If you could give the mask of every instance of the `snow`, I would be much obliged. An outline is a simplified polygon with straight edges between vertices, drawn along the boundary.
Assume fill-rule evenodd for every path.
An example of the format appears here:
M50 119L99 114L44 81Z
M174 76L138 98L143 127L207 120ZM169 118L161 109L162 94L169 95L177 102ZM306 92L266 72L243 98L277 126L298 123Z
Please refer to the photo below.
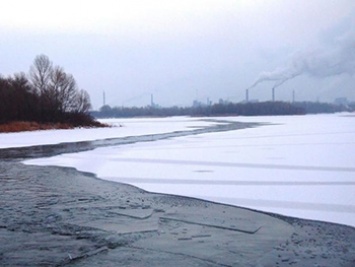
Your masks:
M123 137L128 136L138 136L150 134L155 134L166 133L185 130L192 130L192 127L204 127L215 123L200 120L199 118L175 117L171 117L169 118L155 118L133 119L102 119L101 122L113 126L110 128L87 128L63 130L43 130L27 132L11 133L0 133L0 148L17 147L26 147L36 145L43 145L61 143L98 140L102 139Z
M258 127L226 132L211 133L181 137L166 140L100 148L90 151L72 154L64 154L50 158L29 160L25 164L68 166L84 171L95 173L101 179L132 184L148 191L188 196L292 216L345 224L355 226L355 117L351 114L263 117L228 117L223 120L251 122L263 122L268 124ZM200 126L207 123L193 118L169 118L162 120L157 119L125 120L126 129L132 127L130 134L141 134L148 132L177 129L195 125ZM169 126L160 126L165 121ZM113 128L101 130L109 132ZM82 130L74 130L79 135ZM93 137L85 135L85 139ZM108 134L100 137L105 138Z

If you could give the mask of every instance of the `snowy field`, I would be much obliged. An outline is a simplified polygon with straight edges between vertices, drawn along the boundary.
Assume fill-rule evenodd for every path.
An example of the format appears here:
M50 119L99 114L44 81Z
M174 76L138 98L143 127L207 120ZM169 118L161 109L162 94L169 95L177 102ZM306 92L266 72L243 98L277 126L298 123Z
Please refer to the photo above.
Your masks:
M188 136L153 142L147 142L113 147L99 148L92 151L57 156L50 158L30 160L25 164L68 166L84 171L96 173L98 177L107 180L128 183L149 191L189 196L266 211L304 218L335 222L355 226L355 116L350 114L265 117L228 117L223 119L233 121L274 123L269 125L239 130ZM92 140L96 139L172 131L187 129L192 126L204 126L212 123L200 121L196 118L177 118L160 119L121 119L109 121L124 126L106 129L67 130L65 136L62 131L27 133L1 135L1 146L17 146L26 144L76 141L83 138ZM22 140L24 136L32 136L30 140ZM6 144L2 143L6 136Z

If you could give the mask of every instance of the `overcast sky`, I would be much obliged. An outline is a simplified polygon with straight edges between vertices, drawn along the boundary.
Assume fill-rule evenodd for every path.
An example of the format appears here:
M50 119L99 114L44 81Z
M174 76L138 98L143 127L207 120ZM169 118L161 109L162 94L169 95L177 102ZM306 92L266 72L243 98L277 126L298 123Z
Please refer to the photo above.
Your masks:
M45 54L56 64L61 66L75 77L80 87L88 91L95 109L101 108L103 101L103 90L106 94L106 103L112 106L150 105L150 95L154 93L154 101L163 106L178 105L182 106L191 105L195 99L205 102L208 98L214 102L222 99L238 102L245 99L245 91L249 86L249 99L270 100L272 87L276 86L276 99L290 101L295 90L296 100L331 101L337 97L347 97L355 102L355 0L118 0L114 1L104 0L63 0L59 1L37 0L0 0L1 11L0 22L0 73L5 76L22 71L27 73L36 55Z

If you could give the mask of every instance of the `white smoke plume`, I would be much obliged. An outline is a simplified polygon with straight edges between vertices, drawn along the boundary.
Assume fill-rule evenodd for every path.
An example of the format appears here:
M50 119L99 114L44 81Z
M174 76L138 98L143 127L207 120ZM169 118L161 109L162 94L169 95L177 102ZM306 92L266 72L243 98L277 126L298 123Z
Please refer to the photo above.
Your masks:
M351 30L334 42L333 46L309 52L304 52L295 54L292 59L286 67L277 69L271 72L262 72L259 77L248 89L250 89L262 82L267 81L274 81L275 83L273 87L275 88L281 85L287 81L301 75L307 75L320 78L344 74L354 75L355 71L355 31Z

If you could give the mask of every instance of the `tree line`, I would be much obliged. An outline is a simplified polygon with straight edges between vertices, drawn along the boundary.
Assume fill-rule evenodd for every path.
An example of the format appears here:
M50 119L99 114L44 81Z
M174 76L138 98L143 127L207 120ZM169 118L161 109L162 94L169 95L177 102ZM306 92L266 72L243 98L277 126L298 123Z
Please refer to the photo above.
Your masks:
M54 65L46 55L40 55L35 58L28 74L21 72L4 78L0 73L0 123L6 123L14 121L33 121L43 123L66 123L77 126L88 126L93 125L96 123L89 112L91 105L89 94L84 90L80 90L74 77L65 71L62 67Z
M328 103L308 102L297 102L293 103L278 101L268 101L266 102L222 103L218 103L210 105L186 107L154 107L150 106L142 107L111 107L108 105L101 107L99 111L93 111L92 115L98 118L120 117L123 118L153 116L158 117L171 116L239 116L237 115L246 116L281 115L296 115L322 113L330 113L355 110L355 104L350 104L347 106L336 105Z
M111 107L107 105L103 106L99 111L92 112L92 115L99 118L110 117L131 117L154 116L230 116L241 115L245 116L262 115L286 115L305 114L304 109L285 102L261 102L257 103L218 103L210 105L190 107L160 107L158 108L149 106L145 107Z

